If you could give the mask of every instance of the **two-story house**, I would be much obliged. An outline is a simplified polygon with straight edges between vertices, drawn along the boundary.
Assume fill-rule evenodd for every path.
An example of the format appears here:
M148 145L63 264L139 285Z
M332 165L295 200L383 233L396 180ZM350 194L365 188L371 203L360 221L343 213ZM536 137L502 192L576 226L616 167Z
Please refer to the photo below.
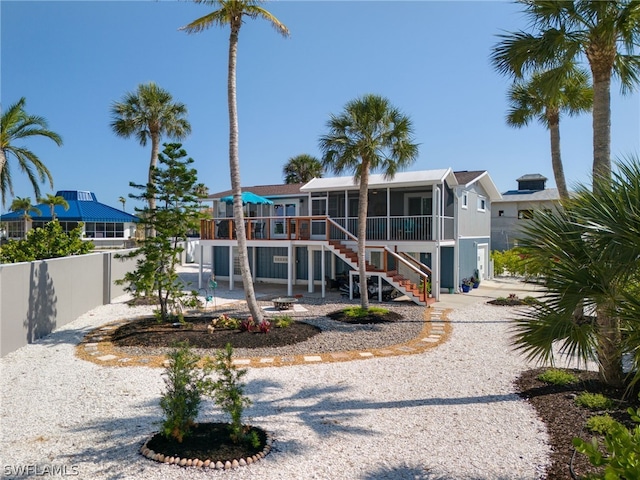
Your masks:
M491 223L491 204L501 196L486 170L454 172L450 169L432 170L397 173L393 179L385 179L383 175L372 174L369 181L367 231L367 271L376 281L389 283L418 303L426 303L425 285L429 285L436 299L441 291L458 290L462 278L477 274L486 279L489 262ZM358 187L352 176L316 178L305 184L246 187L242 191L256 194L244 205L250 264L254 280L258 282L287 283L289 296L294 284L306 284L311 292L317 284L324 290L328 279L334 279L339 275L355 275L358 268L357 257ZM229 190L209 195L214 219L202 220L199 247L196 257L201 264L209 264L216 278L229 280L231 289L241 279L237 257L237 245Z
M560 196L556 188L549 189L545 187L547 178L539 174L527 174L517 179L518 189L504 192L499 200L494 201L491 216L491 241L492 249L500 251L508 250L517 246L517 239L520 234L520 227L532 218L536 210L552 210L560 206Z

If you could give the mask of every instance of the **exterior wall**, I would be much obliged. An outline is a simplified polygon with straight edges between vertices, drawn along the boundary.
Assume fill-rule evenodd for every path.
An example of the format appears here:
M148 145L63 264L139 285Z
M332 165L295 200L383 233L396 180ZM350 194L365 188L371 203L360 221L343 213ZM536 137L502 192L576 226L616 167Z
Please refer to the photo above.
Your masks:
M469 239L460 239L458 251L459 259L459 278L460 282L464 278L468 278L474 275L476 270L478 267L478 244L487 244L491 241L488 237Z
M518 219L518 212L521 210L529 210L552 209L557 208L557 202L549 201L544 201L534 202L528 201L526 202L500 202L494 203L492 207L491 230L491 249L501 251L507 250L517 246L518 239L521 235L520 228L524 225L526 225L527 219ZM500 216L500 211L504 213Z
M491 231L491 218L492 206L489 197L483 189L478 185L474 185L468 189L460 191L458 212L459 214L458 227L458 237L468 237L489 236ZM467 208L462 208L462 194L467 192L468 203ZM478 208L480 198L485 198L485 210L481 212Z
M106 252L23 263L0 265L0 357L47 335L56 329L74 320L87 311L100 305L109 303L124 292L122 287L114 285L114 280L123 277L125 272L135 268L135 260L115 260L113 252Z

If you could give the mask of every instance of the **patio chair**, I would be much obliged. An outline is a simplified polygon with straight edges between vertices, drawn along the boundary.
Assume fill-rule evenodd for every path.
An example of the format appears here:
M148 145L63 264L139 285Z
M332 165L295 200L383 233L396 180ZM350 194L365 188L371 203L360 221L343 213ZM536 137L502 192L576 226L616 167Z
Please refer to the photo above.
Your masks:
M254 228L254 238L265 238L264 236L264 232L265 222L256 222Z

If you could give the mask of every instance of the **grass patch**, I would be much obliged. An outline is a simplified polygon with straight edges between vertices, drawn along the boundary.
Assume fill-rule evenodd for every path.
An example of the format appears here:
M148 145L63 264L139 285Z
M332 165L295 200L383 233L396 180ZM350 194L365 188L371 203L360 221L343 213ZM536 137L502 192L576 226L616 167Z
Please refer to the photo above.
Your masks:
M566 385L577 382L578 378L574 375L570 373L563 370L557 369L549 369L537 376L538 380L542 381L546 383L557 385Z
M618 422L612 418L608 413L604 415L599 415L593 416L588 419L586 423L586 428L591 432L600 434L604 435L613 432L614 429Z
M595 393L584 392L577 396L575 400L576 404L582 407L587 408L591 410L607 410L613 408L613 403L611 399L599 393Z
M374 306L367 309L357 306L359 307L349 307L344 309L343 311L346 316L354 319L366 317L370 315L385 315L389 313L389 310L381 307L376 307Z

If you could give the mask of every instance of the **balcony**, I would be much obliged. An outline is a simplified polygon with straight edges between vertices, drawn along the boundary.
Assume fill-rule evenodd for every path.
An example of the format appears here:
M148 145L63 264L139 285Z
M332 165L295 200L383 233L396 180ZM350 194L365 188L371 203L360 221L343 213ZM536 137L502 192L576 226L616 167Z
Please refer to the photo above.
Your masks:
M245 218L245 232L248 240L267 240L271 241L292 240L344 240L346 236L342 228L357 237L358 219L353 217L343 218L331 218L324 216L294 217L257 217ZM392 241L434 241L434 216L390 216L388 217L372 217L367 219L367 240ZM201 219L200 238L204 240L232 240L236 239L235 226L235 220L231 218ZM442 217L440 226L443 232L440 239L453 239L453 217Z

